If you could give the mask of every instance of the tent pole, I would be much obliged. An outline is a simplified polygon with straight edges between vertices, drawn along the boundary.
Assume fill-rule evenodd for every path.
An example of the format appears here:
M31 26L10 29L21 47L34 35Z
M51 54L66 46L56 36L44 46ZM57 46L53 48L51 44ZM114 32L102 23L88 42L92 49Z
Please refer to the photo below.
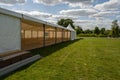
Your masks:
M43 37L44 37L43 40L43 47L45 47L45 24L43 24L43 34L44 32Z

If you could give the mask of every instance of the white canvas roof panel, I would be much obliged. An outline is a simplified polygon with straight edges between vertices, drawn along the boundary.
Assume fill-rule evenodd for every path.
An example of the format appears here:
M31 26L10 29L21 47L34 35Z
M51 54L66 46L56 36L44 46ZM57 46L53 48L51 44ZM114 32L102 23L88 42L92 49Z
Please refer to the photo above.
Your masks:
M67 29L71 30L72 31L76 31L71 27L70 23L67 27Z
M45 24L49 25L53 27L56 27L68 30L70 30L66 28L58 25L56 24L52 24L48 22L38 19L28 15L22 14L8 10L1 8L0 9L0 13L12 16L19 18L21 18L32 21Z
M22 18L24 19L36 22L41 23L52 26L52 27L56 27L64 29L67 29L63 27L56 24L52 24L48 22L35 18L31 16L25 15L23 13Z
M18 13L8 10L1 8L0 9L0 13L3 14L4 14L16 17L21 18L22 18L22 15L19 13Z
M23 14L22 17L24 19L36 22L46 24L46 22L36 18L26 15Z
M46 24L54 27L65 29L68 30L64 27L60 26L56 24L52 24L48 22L46 22Z

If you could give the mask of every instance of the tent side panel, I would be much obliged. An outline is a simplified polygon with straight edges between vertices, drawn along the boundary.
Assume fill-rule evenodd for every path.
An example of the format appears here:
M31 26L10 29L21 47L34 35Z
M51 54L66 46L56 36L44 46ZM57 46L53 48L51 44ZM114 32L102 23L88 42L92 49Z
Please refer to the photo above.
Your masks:
M55 44L55 28L53 26L47 25L45 27L45 46L51 45Z
M74 40L74 33L75 32L71 31L71 40Z
M18 18L13 17L1 14L0 15L0 53L1 53L14 50L20 50L21 48L21 42L20 37L21 39L20 34L20 19Z
M68 31L68 40L72 40L70 39L71 35L70 36L71 32L72 31Z
M75 31L71 31L71 40L75 40L76 38L76 32Z
M62 42L62 29L61 28L57 28L57 38L56 43L58 43Z
M22 37L21 41L22 39L22 50L28 50L36 48L43 47L44 32L43 31L43 24L41 23L37 23L32 21L26 20L23 19L22 22L22 28L21 33Z

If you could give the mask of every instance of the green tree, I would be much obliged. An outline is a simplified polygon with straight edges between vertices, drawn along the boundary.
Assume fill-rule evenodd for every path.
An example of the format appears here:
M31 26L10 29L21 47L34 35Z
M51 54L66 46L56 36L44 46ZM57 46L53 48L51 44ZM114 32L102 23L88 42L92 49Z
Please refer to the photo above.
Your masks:
M64 19L60 19L57 23L59 25L63 26L65 20Z
M106 29L105 28L101 28L100 32L101 34L105 34Z
M120 35L120 26L119 28L119 37Z
M88 29L87 29L83 32L86 34L92 34L94 32L92 30Z
M97 34L97 36L100 32L99 28L96 26L94 30L94 34Z
M119 35L119 26L117 22L117 20L115 20L112 22L111 35L113 37L118 37Z
M105 35L108 37L112 36L110 34L111 30L105 30Z
M83 33L83 29L79 26L77 26L76 30L77 34L79 34Z
M61 19L59 20L58 20L57 24L61 26L66 27L70 24L74 30L75 28L73 24L74 23L72 19Z

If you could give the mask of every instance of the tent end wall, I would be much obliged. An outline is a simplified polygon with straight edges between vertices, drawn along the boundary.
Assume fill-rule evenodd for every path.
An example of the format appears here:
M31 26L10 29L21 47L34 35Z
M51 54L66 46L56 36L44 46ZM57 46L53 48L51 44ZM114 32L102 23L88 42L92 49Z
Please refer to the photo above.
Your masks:
M20 27L20 19L12 16L1 14L0 15L0 29L1 27L0 32L0 54L2 54L7 53L12 51L21 50L21 42L20 29L21 25Z
M76 31L71 31L71 40L75 40L76 38Z

